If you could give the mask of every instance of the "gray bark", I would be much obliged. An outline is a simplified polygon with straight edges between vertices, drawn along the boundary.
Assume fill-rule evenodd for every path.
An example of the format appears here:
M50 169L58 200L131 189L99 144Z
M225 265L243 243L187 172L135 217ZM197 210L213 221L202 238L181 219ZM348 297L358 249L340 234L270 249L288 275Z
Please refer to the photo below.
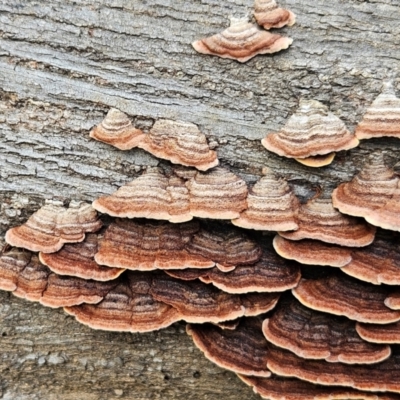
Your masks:
M23 221L47 199L91 201L100 195L110 193L136 176L144 166L158 164L159 160L138 149L122 152L88 138L89 129L102 119L109 107L115 107L134 117L136 126L148 129L157 117L178 119L198 124L217 150L221 163L251 182L260 176L262 167L269 166L287 178L301 197L308 196L317 185L330 190L342 181L349 180L364 162L367 153L384 150L389 165L395 165L398 160L399 143L394 139L365 140L357 149L339 154L331 167L313 170L269 153L261 146L260 139L270 132L278 129L296 108L300 97L316 99L326 103L352 130L379 91L383 79L390 78L399 86L398 68L400 61L400 3L396 0L306 0L281 2L297 14L297 25L281 31L295 39L291 49L272 56L258 56L245 64L197 54L190 45L191 41L225 29L230 15L241 16L251 11L252 0L193 0L92 0L60 1L0 0L0 234ZM7 399L203 399L214 399L222 396L226 399L259 398L232 374L211 365L194 346L184 332L184 324L177 324L160 332L138 335L95 331L81 325L61 311L48 309L0 292L0 398Z

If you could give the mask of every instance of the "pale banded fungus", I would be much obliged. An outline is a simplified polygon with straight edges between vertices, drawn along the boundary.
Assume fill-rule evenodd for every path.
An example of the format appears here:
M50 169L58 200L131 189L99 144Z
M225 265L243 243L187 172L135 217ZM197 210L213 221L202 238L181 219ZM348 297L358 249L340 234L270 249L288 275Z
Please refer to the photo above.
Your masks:
M290 38L285 37L265 31L260 28L255 24L250 23L247 18L241 19L231 18L231 25L225 30L212 36L193 42L192 45L197 52L208 55L214 55L223 58L227 58L236 60L240 62L245 62L259 54L268 54L275 53L288 48L294 41Z
M357 322L356 327L357 332L361 338L367 341L372 343L389 344L400 344L400 321L394 323L382 325L374 324L366 324Z
M295 23L296 17L294 13L289 10L281 8L278 6L275 0L255 0L254 5L254 16L256 20L259 25L263 26L264 29L268 30L272 28L280 28L286 25L291 26Z
M398 288L396 288L397 290L393 290L392 292L388 294L384 301L384 304L392 310L399 310L400 312L400 291L399 293Z

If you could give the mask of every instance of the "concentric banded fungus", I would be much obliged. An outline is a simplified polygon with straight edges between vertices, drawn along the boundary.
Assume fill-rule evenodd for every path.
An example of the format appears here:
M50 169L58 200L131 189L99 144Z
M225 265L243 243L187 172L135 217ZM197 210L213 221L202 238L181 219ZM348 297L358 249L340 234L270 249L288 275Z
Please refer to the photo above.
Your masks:
M301 206L298 213L297 222L299 226L299 230L292 232L278 232L283 237L290 240L313 239L320 240L325 242L344 246L361 247L370 244L374 239L376 229L362 221L342 214L335 210L330 199L314 198Z
M389 136L400 138L400 99L396 97L394 90L391 83L385 83L381 94L374 100L372 104L367 110L362 120L358 125L356 129L356 135L358 139L366 139L378 137Z
M195 221L177 225L164 222L142 222L126 220L117 220L108 227L100 244L98 253L94 256L97 263L111 267L135 270L170 269L199 268L210 268L214 266L214 262L200 255L189 253L185 248L187 244L198 229L198 225Z
M217 267L226 273L239 265L253 264L261 258L262 252L261 248L252 240L244 234L235 229L222 229L214 228L211 230L202 229L194 234L192 239L186 246L187 251L191 254L203 257L210 260L214 261Z
M255 0L254 7L254 16L256 20L259 25L263 26L264 29L268 30L272 28L280 28L286 25L291 26L295 23L296 16L290 11L279 7L274 0Z
M114 108L111 108L103 121L90 132L90 137L102 142L112 145L121 150L128 150L138 146L138 145L144 137L144 135L142 131L133 127L130 120L126 114Z
M393 292L389 294L384 301L384 304L388 307L393 310L400 310L400 292Z
M200 53L210 55L215 55L224 58L234 59L240 62L245 62L259 54L271 54L286 49L292 44L293 40L289 38L261 30L257 25L248 22L247 18L241 19L231 18L231 26L222 32L207 38L196 41L192 43L195 50Z
M277 179L271 170L265 170L266 176L262 177L249 191L247 198L248 208L241 213L239 218L232 220L232 224L247 229L281 231L296 230L298 227L295 220L295 216L299 206L299 202L284 179Z
M31 216L25 224L8 230L5 237L6 241L13 246L25 248L32 251L40 251L46 253L51 253L60 250L64 243L71 243L84 241L85 236L85 232L95 232L101 228L102 222L97 218L97 213L89 204L76 202L71 202L67 209L61 206L52 204L48 204L44 206Z
M8 251L0 254L0 289L7 291L13 291L17 289L18 285L18 278L20 274L30 262L32 254L30 252L19 249L13 248Z
M355 323L343 317L333 317L327 314L308 309L292 298L287 302L281 302L271 318L264 320L262 329L267 340L277 346L294 352L297 356L308 359L324 359L330 362L342 362L348 364L373 364L384 360L391 355L390 347L368 343L361 339L356 332Z
M343 315L353 320L370 323L385 324L391 323L400 320L400 312L393 311L386 307L384 302L390 292L389 288L373 286L342 274L333 274L328 277L310 280L302 279L297 287L291 291L297 299L305 306L313 309L337 315Z
M224 330L210 324L196 325L187 325L186 331L192 338L195 344L204 354L206 358L223 368L245 375L249 375L265 377L269 377L271 374L266 368L268 350L266 341L261 332L261 322L256 318L246 318L241 320L238 327L233 330Z
M270 347L268 351L268 359L267 366L272 372L285 377L294 377L314 383L323 385L342 386L348 386L356 389L368 391L387 391L400 393L400 354L394 352L391 357L381 363L370 365L350 365L339 363L331 363L321 360L306 360L297 356L289 351L274 347Z
M159 275L154 281L150 292L156 300L170 305L178 310L182 319L191 323L200 323L209 322L216 323L227 320L232 320L242 316L254 316L271 310L276 304L279 298L279 294L262 294L262 297L249 294L243 295L234 295L223 292L212 286L196 281L192 281L188 282L177 280L165 274Z
M247 202L246 200L248 192L246 184L243 180L228 170L223 168L218 167L204 173L198 172L195 177L189 180L186 184L189 190L190 196L190 210L192 215L201 218L226 219L232 219L239 218L240 212L247 208Z
M273 241L273 245L277 253L283 258L296 261L307 265L319 265L337 267L343 267L351 262L352 258L351 254L351 249L329 244L314 240L308 240L306 239L298 241L287 240L278 235L276 235Z
M173 163L188 166L193 166L200 170L206 170L218 165L217 153L209 149L205 135L201 133L197 126L186 122L161 119L155 122L154 126L138 146L159 158L167 159Z
M143 175L117 190L112 196L104 196L99 198L93 202L93 207L97 210L112 216L132 218L146 218L166 220L173 222L184 222L192 219L189 208L189 193L183 181L177 177L173 177L169 179L162 174L158 168L150 169Z
M262 140L262 144L270 151L284 157L293 158L302 163L309 166L319 167L330 164L332 162L334 155L313 159L314 156L323 156L337 151L346 150L356 147L359 142L347 129L344 123L337 117L328 111L327 107L317 101L301 100L299 109L294 115L290 117L285 126L277 133L271 133Z
M113 268L101 266L94 261L94 257L98 250L98 237L94 234L88 234L82 243L65 245L60 251L51 254L39 253L39 258L42 263L50 268L54 272L60 275L64 275L73 276L85 279L91 279L99 281L106 281L115 279L125 270L123 269Z
M400 344L400 322L394 322L396 323L382 325L357 323L356 328L357 332L361 338L369 342L375 343L394 344Z
M64 308L66 312L74 316L80 322L94 329L99 329L113 331L146 332L164 328L179 320L180 316L176 309L166 304L155 300L150 292L153 276L149 274L129 272L120 277L118 286L109 292L99 304L93 305L83 304L79 306Z

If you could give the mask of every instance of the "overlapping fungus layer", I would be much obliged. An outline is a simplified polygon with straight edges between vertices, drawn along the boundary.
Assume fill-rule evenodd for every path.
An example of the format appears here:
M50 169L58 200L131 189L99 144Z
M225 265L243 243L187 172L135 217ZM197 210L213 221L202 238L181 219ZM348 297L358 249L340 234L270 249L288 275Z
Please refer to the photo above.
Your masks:
M255 0L254 7L254 16L256 20L259 25L263 26L264 29L268 30L272 28L280 28L286 25L291 26L295 23L296 18L293 12L279 7L278 6L275 0Z

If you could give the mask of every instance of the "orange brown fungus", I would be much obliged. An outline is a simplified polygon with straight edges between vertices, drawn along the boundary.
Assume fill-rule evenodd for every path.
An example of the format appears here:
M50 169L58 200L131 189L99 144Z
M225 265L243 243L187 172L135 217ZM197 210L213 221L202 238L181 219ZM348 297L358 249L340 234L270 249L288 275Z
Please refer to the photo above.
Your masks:
M376 228L369 225L363 221L340 213L334 208L330 199L314 198L301 206L297 218L299 229L293 232L279 232L280 236L291 240L314 239L333 244L344 246L360 247L365 246L373 242L375 234Z
M191 323L203 323L208 322L217 323L223 321L235 319L242 316L254 316L271 310L276 304L279 298L279 294L262 294L262 296L252 296L251 294L241 295L234 295L223 292L212 286L196 281L191 281L187 282L174 279L165 274L159 275L153 282L151 293L155 299L162 302L170 305L178 310L182 319Z
M399 204L400 196L400 182L394 171L385 166L383 159L383 155L381 153L377 155L371 156L361 172L354 177L352 181L340 185L332 192L332 199L334 206L344 213L365 218L369 222L385 229L400 230Z
M286 25L291 26L295 23L296 18L293 12L282 8L278 7L275 0L255 0L254 7L254 16L256 20L259 25L263 26L264 29L268 30L272 28L280 28Z
M189 193L183 181L177 177L168 178L162 174L158 168L152 168L138 178L117 190L116 192L109 196L103 196L97 199L93 203L93 207L97 210L112 216L124 218L145 218L165 220L172 222L185 222L192 219L189 207Z
M50 268L50 270L60 275L65 275L78 277L84 279L92 279L98 281L108 281L117 278L125 270L123 269L113 268L101 266L94 261L94 257L98 250L98 237L94 234L88 234L83 242L76 244L66 244L62 249L55 253L48 254L44 253L39 253L39 258L42 263Z
M52 204L48 204L44 206L31 216L25 224L8 230L5 237L7 243L13 246L25 248L35 252L40 251L46 253L52 253L60 250L64 243L69 243L80 242L84 240L86 232L95 232L101 228L102 223L98 218L97 213L89 204L76 202L72 202L66 210L63 206Z
M331 363L321 360L306 360L297 356L289 351L271 346L268 350L268 358L267 367L274 373L283 377L293 377L317 384L331 386L348 386L356 389L368 391L385 391L400 393L400 354L397 352L393 352L392 356L383 362L371 365L349 365L341 363ZM380 393L377 398L381 399Z
M176 164L195 167L200 170L206 170L218 165L217 153L209 148L205 135L201 133L197 126L191 123L161 119L156 122L139 146L150 153L159 158L166 159Z
M357 280L342 274L333 274L327 277L316 279L302 279L297 287L291 291L297 299L305 306L316 310L338 315L343 315L353 320L369 323L386 324L400 320L400 312L391 310L385 306L384 302L390 292L390 288L375 286Z
M145 271L159 269L211 268L216 264L204 256L189 253L185 247L199 228L197 221L177 225L166 222L145 222L126 220L117 220L108 227L100 244L99 250L95 256L95 261L99 264L111 267Z
M277 253L283 258L296 261L303 264L310 265L317 265L337 267L343 267L351 262L352 258L350 249L314 240L305 239L298 241L294 241L285 239L279 235L276 235L273 241L273 245Z
M248 22L247 18L241 19L231 18L231 23L230 27L218 34L193 42L192 45L197 52L204 54L217 56L224 58L234 59L240 62L245 62L259 54L268 54L275 53L287 48L292 44L293 40L289 38L267 32L261 29L256 25Z
M64 308L67 313L74 316L78 321L94 329L98 329L112 331L147 332L164 328L179 320L180 316L177 310L167 304L157 301L150 293L153 276L148 274L130 272L123 275L118 279L119 283L114 289L109 291L102 301L98 304L94 305L84 304L77 306Z
M262 230L281 231L296 230L298 226L295 219L299 206L299 202L287 183L284 179L277 179L271 170L265 170L266 175L259 180L249 191L247 198L248 208L241 213L239 218L232 220L232 223L237 226L248 229Z
M142 131L133 127L130 120L126 114L114 108L111 108L103 121L90 132L90 137L94 139L114 146L121 150L128 150L138 146L141 141L145 137Z
M373 364L384 360L390 356L391 352L390 347L386 346L368 343L361 339L356 332L355 323L343 317L337 317L309 309L292 299L286 302L281 301L273 315L264 321L262 329L267 340L277 346L289 350L300 357L308 359L323 359L330 362L340 362L348 364Z
M392 84L388 82L384 84L382 93L376 98L366 112L362 120L358 125L355 132L358 139L366 139L389 136L400 138L400 99L395 94Z
M246 200L248 192L246 183L240 178L225 168L218 167L206 172L199 172L191 179L186 184L190 194L190 211L193 216L202 218L223 219L232 219L239 218L241 212L247 208L247 202Z
M357 332L361 338L367 341L372 343L391 344L400 344L400 322L394 322L396 323L382 325L372 324L367 324L357 323L356 328Z
M228 370L245 375L250 375L262 377L269 377L271 374L266 367L268 350L266 341L261 332L261 321L256 318L246 318L241 320L237 328L233 330L225 330L210 324L196 325L188 324L186 328L187 333L191 336L195 345L204 353L205 357L219 366Z
M30 252L15 248L11 248L11 249L0 254L0 289L7 291L13 291L17 289L18 285L18 278L20 274L24 269L30 262L32 254Z
M253 264L261 258L262 254L261 248L245 234L235 229L230 228L224 229L213 228L212 231L204 228L195 233L192 238L188 243L186 247L187 251L191 254L204 257L215 262L217 267L222 270L227 272L239 265Z
M350 133L343 122L333 114L328 111L327 107L315 100L301 100L298 111L294 115L290 117L285 126L278 133L271 133L262 140L262 144L269 150L281 156L290 158L294 158L299 162L303 159L307 159L310 157L327 155L338 151L351 149L357 146L359 142L354 135ZM319 166L326 165L334 159L331 155L326 158L322 158L324 162L317 158L314 160L303 160L309 166Z
M400 310L400 292L396 291L394 291L388 295L384 301L384 304L388 307L393 310Z

